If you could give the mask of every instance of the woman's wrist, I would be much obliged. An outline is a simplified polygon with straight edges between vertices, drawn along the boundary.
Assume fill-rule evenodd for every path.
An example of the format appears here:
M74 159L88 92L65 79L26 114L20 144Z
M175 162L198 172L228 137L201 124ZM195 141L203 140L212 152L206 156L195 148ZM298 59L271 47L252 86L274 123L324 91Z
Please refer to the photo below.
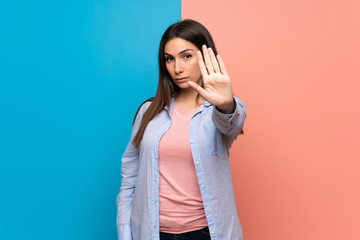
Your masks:
M232 97L232 101L224 104L220 106L216 106L216 109L222 113L226 114L230 114L234 112L235 111L236 103L234 97Z

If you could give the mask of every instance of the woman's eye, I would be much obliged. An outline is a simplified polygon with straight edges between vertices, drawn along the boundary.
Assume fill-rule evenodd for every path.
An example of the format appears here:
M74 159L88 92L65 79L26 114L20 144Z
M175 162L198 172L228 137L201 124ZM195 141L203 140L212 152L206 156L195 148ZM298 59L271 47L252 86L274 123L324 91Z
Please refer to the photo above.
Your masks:
M187 54L183 57L186 59L188 59L192 57L192 55L191 54Z
M165 57L165 61L168 62L172 61L174 58L172 57Z

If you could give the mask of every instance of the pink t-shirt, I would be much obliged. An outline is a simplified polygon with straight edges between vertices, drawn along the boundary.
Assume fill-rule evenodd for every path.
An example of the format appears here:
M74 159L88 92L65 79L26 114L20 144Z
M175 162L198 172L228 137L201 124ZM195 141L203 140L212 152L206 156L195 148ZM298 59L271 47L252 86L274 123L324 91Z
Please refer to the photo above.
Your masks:
M159 167L160 177L159 181L160 207L159 211L160 231L176 234L198 230L208 226L203 204L190 147L188 133L189 121L198 109L181 109L174 105L172 116L172 123L169 129L161 138L159 146Z

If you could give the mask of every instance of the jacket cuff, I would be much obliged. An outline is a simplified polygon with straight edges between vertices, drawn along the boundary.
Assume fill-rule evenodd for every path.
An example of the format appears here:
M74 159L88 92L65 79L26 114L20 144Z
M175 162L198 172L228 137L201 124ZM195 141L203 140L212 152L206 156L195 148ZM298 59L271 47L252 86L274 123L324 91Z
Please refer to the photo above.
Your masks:
M132 240L131 225L132 224L120 224L117 228L117 230L118 240Z
M214 106L213 111L212 118L214 123L219 129L222 133L227 134L235 127L239 126L241 125L239 121L243 121L244 120L246 116L245 107L243 103L238 99L235 97L232 98L235 100L235 107L234 112L230 114L226 114L221 112L215 107Z

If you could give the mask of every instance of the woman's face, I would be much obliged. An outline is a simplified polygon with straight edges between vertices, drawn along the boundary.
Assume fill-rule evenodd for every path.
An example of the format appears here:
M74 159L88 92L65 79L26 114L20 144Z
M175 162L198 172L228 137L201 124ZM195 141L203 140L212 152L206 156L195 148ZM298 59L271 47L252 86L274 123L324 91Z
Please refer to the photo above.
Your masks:
M186 82L191 81L201 84L202 80L202 75L198 63L197 51L199 50L194 44L188 41L181 38L173 38L166 43L164 48L166 67L172 79L177 86L181 89L191 88Z

